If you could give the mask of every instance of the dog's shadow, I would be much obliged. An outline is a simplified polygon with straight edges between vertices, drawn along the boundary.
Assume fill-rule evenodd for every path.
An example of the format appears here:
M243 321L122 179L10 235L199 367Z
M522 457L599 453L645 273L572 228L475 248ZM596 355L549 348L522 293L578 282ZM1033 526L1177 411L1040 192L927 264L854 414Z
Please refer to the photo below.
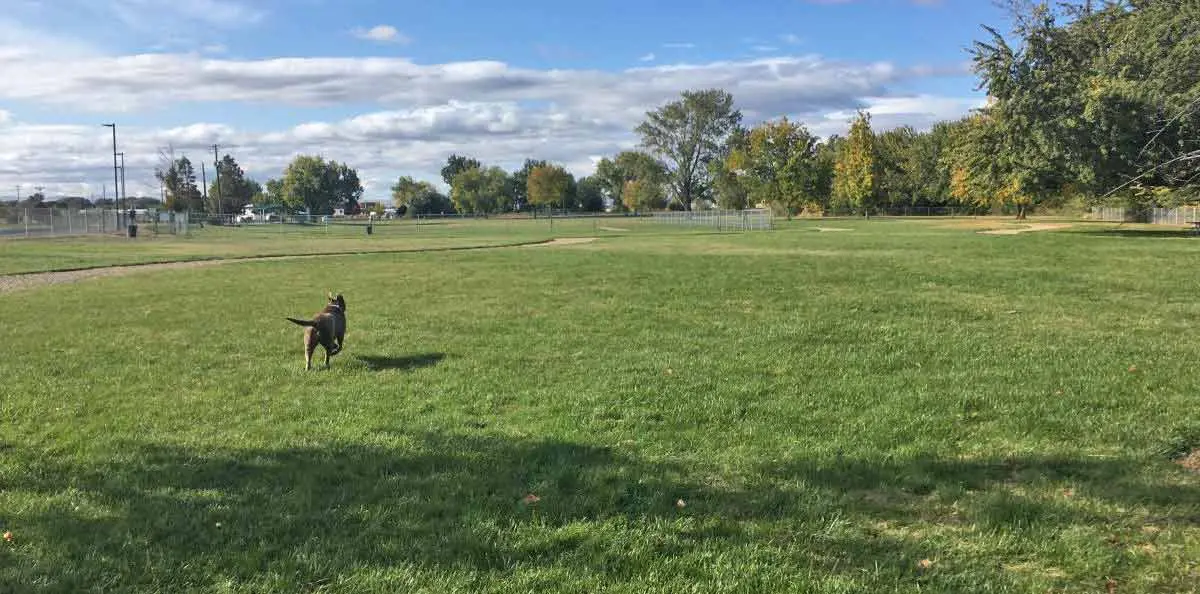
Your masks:
M385 371L392 370L409 371L421 368L435 366L446 358L446 353L425 353L413 355L399 356L360 355L356 358L372 371Z

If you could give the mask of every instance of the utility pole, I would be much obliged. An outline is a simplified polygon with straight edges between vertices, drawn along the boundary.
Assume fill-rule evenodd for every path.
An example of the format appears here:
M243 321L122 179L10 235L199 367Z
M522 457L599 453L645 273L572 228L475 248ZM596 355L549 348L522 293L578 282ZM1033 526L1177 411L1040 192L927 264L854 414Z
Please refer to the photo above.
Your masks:
M125 207L128 208L128 201L125 184L125 164L124 159L125 153L121 152L119 153L120 159L120 187L121 193L125 198Z
M202 194L204 202L207 208L208 202L206 174L206 164L201 161L202 169Z
M212 146L214 157L215 179L215 198L217 206L218 215L223 215L223 208L221 196L221 186L220 163L218 154L219 148L218 144L213 144Z
M112 131L113 161L114 189L115 195L114 203L117 207L117 214L118 228L120 225L120 208L119 204L120 196L120 187L118 179L117 148L116 127L115 123L102 124L103 127L110 127Z

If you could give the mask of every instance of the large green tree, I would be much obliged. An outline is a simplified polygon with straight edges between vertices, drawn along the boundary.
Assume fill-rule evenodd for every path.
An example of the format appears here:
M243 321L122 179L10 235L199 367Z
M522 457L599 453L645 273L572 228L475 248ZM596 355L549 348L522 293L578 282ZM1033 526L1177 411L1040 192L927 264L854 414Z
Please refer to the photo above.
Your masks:
M601 181L594 176L586 176L581 178L577 181L576 202L576 207L585 212L598 212L604 210L605 204Z
M625 205L622 194L627 182L643 179L658 194L662 193L661 188L667 183L667 173L666 166L650 154L641 151L627 150L619 153L612 159L605 157L597 165L595 176L601 190L613 204L614 208L623 208Z
M522 209L527 207L530 202L528 196L528 178L532 170L540 166L547 165L547 161L531 159L526 159L522 167L511 174L508 180L508 194L511 198L516 209Z
M572 177L563 167L551 164L547 164L534 167L529 173L527 181L527 196L531 205L563 208L567 204L568 192L571 187Z
M710 190L709 163L722 156L722 150L730 134L739 127L742 117L741 112L734 107L733 95L721 89L685 90L680 99L666 104L647 114L647 119L635 129L646 149L666 161L672 198L685 209L690 209L693 202L705 196Z
M287 167L280 182L278 190L284 204L292 210L304 210L312 214L330 214L336 208L344 208L348 212L356 212L363 189L356 170L343 163L332 160L327 161L321 156L299 155Z
M442 180L449 186L453 186L455 177L460 173L466 170L479 168L483 165L476 159L456 154L451 154L441 171Z
M510 199L506 196L508 175L502 168L494 167L473 167L462 170L454 176L450 196L455 207L459 212L484 214L497 212Z
M208 212L213 213L221 213L228 214L241 212L244 204L252 203L264 193L263 186L256 181L246 177L243 169L231 155L226 154L219 163L219 176L214 176L209 185L208 192Z
M418 181L409 176L400 177L391 189L393 202L398 207L403 207L405 216L410 218L420 214L435 214L447 212L454 212L454 206L446 196L440 192L431 184L425 181Z
M732 151L727 160L729 169L735 172L740 183L747 190L750 202L770 204L786 212L789 217L799 212L807 205L818 201L816 162L817 139L803 125L792 122L785 117L777 121L764 122L751 130L743 143Z
M204 207L201 191L197 184L196 173L194 166L186 156L182 156L169 163L165 169L161 167L156 170L156 177L164 187L166 195L166 208L175 212L190 211L201 211Z

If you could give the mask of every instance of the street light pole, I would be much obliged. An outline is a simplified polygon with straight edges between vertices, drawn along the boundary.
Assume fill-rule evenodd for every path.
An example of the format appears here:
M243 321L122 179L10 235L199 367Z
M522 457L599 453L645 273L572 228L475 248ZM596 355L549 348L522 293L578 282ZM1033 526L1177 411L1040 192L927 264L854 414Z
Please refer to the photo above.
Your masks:
M101 126L112 128L113 160L114 189L115 197L114 204L116 207L118 228L120 225L120 187L118 179L118 166L117 162L118 158L116 132L116 123L108 123Z

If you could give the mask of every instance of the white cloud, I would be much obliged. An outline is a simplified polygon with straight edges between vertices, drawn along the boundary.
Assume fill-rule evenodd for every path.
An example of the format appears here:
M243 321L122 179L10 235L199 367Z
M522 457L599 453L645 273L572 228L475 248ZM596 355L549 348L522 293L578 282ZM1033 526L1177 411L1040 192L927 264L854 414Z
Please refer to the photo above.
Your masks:
M779 37L782 42L791 45L798 45L803 42L802 38L797 35L788 33L790 34L784 34Z
M373 180L368 197L385 195L389 180L406 173L435 182L446 155L457 151L512 170L528 156L560 161L578 175L590 174L597 158L636 145L632 130L649 110L691 88L722 87L732 92L748 123L787 114L821 134L843 130L855 109L865 107L877 114L877 126L907 122L919 127L935 118L960 116L968 101L933 97L894 97L890 86L922 77L961 73L960 63L943 68L904 68L888 63L838 62L815 55L646 66L615 72L570 69L542 70L519 68L495 61L419 64L400 58L296 58L253 60L212 59L193 54L111 56L74 54L68 57L16 52L18 59L0 60L0 79L21 82L0 87L0 99L104 113L102 121L121 120L117 110L151 110L184 102L245 103L267 105L283 114L307 106L375 105L356 116L327 121L318 119L265 130L238 129L220 121L188 122L157 128L119 124L119 149L126 152L129 193L158 194L153 174L160 148L170 144L196 161L212 159L207 144L222 144L260 181L278 174L297 153L316 153L359 167L363 179ZM0 116L0 165L0 193L19 183L45 185L50 196L88 184L96 194L111 180L111 137L108 130L92 125L34 125L21 122L21 111ZM24 47L0 36L0 54Z
M639 61L645 62L654 61L656 57L655 53L651 52L640 57Z
M360 39L385 43L395 43L406 44L412 41L411 39L398 31L395 27L388 25L378 25L369 29L357 29L353 32L354 36Z
M692 49L696 47L696 43L686 42L670 42L661 44L664 48L675 49Z
M8 123L11 119L11 113L5 110L0 109L0 126Z

